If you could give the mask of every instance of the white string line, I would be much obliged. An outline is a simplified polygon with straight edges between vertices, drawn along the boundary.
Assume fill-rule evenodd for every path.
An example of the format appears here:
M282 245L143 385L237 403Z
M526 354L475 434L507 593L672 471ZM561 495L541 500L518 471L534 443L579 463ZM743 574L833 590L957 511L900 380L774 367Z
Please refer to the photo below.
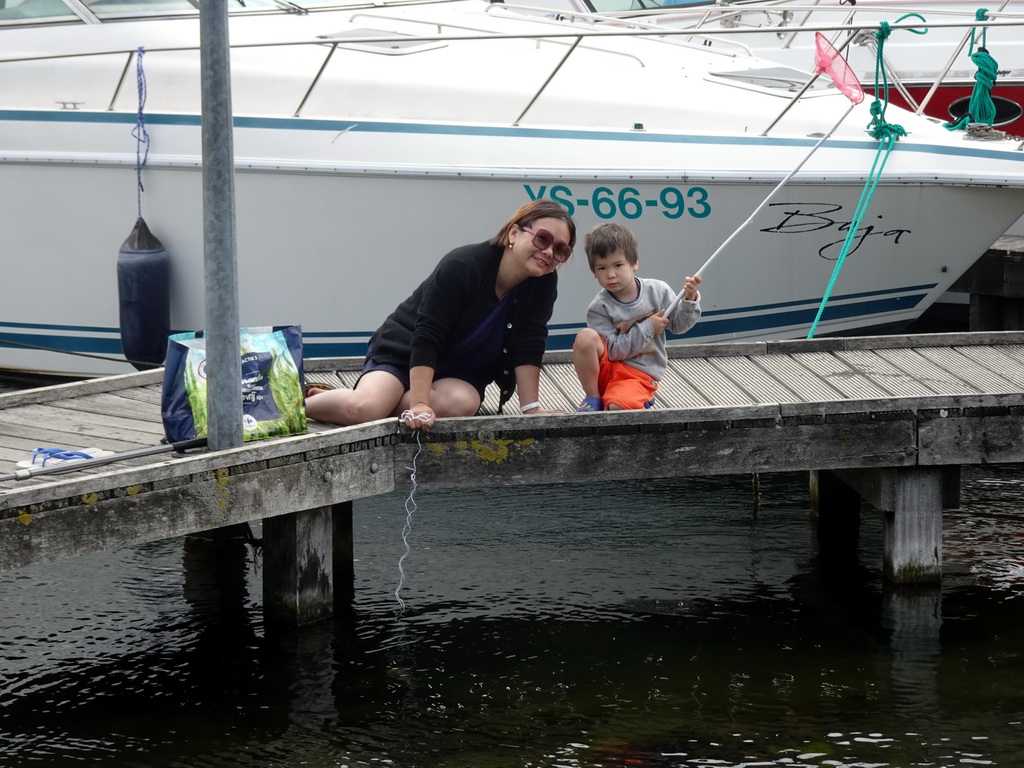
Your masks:
M417 508L414 497L417 488L416 471L416 461L422 449L420 438L420 430L415 430L417 446L417 450L414 454L411 467L407 467L410 471L411 489L404 506L406 513L406 521L402 531L402 538L405 549L398 562L398 568L400 576L399 581L394 593L400 606L399 610L403 611L406 605L399 593L405 581L405 574L403 566L404 559L410 554L410 548L408 537L411 531L412 517ZM429 420L429 416L425 414L414 415L409 409L401 414L400 419L404 422L408 419L418 420L425 423Z

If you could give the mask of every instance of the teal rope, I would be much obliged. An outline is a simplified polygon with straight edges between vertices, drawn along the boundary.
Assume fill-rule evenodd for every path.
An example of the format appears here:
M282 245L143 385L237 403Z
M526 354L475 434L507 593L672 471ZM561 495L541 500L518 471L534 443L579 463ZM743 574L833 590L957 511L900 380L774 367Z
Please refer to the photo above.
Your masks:
M806 338L812 339L826 307L846 258L850 251L886 163L898 139L907 135L906 130L901 125L888 123L885 118L885 112L888 102L888 82L883 63L884 41L892 34L888 22L882 22L876 36L879 42L876 58L875 79L875 99L870 107L872 118L867 127L869 134L880 142L860 199L853 215L843 245L815 317ZM911 13L899 18L896 23L912 16L925 21L919 14ZM911 30L914 34L925 34L927 30ZM880 82L882 98L879 98Z
M891 134L880 143L870 172L857 207L852 218L840 253L838 257L817 313L806 338L812 339L829 300L842 267L860 228L860 226L887 160L898 138L896 134Z
M875 99L871 105L872 121L867 125L870 135L874 138L882 140L892 136L900 137L908 135L902 127L894 124L889 124L885 119L885 111L889 102L889 84L884 65L884 43L890 36L892 31L890 25L883 21L875 35L878 41L875 68ZM924 17L916 13L908 13L896 20L895 24L914 16L926 24ZM927 30L908 29L915 34L926 34Z
M996 108L991 96L991 91L995 84L998 69L998 65L987 49L987 29L982 29L980 46L974 51L976 40L975 36L977 29L971 28L970 58L976 66L975 83L969 103L967 113L958 120L943 125L950 130L966 129L970 123L982 123L992 126L996 117ZM976 21L984 21L987 17L988 9L977 9L976 14Z

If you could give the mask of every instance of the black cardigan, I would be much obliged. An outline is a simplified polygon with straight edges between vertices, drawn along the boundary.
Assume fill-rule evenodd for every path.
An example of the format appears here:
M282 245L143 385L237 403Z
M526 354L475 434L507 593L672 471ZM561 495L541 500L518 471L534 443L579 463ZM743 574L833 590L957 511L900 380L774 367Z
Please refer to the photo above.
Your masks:
M371 339L372 356L376 361L404 367L426 366L436 368L443 351L466 337L476 329L498 303L495 287L504 246L484 242L456 248L444 256L431 274L384 322ZM541 366L547 338L547 327L557 293L557 273L552 273L541 277L529 278L520 285L513 299L501 352L492 376L501 391L500 406L509 400L515 388L515 368L521 365Z

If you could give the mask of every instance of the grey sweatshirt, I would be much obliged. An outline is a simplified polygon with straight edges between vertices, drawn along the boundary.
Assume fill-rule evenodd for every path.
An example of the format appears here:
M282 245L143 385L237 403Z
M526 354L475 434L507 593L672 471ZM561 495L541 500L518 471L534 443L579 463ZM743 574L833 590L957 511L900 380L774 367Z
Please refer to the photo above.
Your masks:
M606 342L610 361L622 361L649 374L653 379L660 380L667 368L666 333L655 335L653 326L648 317L668 307L676 295L666 282L656 279L634 277L639 287L639 296L634 300L624 304L603 288L591 302L586 315L587 325L602 335ZM670 318L668 329L675 334L681 334L693 327L701 315L699 292L696 301L681 300Z

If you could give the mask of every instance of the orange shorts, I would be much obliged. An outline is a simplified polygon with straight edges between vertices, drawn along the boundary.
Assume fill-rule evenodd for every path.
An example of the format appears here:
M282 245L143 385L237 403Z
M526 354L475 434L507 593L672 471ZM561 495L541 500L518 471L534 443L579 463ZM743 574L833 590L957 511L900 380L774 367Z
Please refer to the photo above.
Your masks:
M658 383L648 374L623 362L609 360L606 342L602 338L603 350L600 358L599 389L605 410L610 403L627 410L649 408L653 407Z

